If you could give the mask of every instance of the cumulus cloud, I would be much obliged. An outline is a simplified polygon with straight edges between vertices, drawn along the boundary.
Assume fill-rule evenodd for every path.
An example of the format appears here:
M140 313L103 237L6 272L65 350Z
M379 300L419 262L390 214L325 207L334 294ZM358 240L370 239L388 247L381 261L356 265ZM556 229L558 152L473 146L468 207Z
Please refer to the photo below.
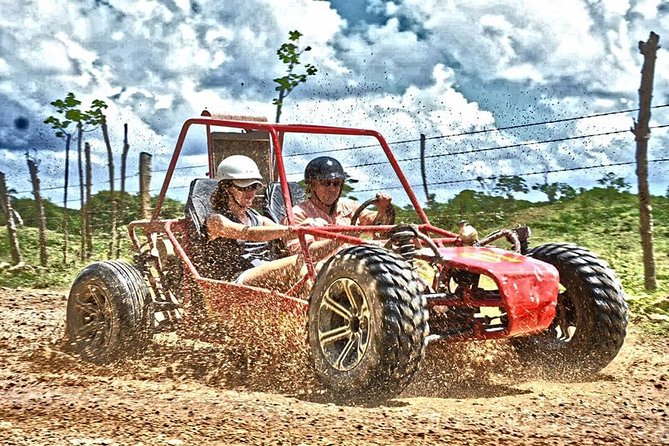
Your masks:
M273 117L274 78L286 71L274 52L292 29L299 29L313 49L303 57L318 67L320 72L290 96L282 113L285 121L377 128L392 141L417 139L420 132L430 136L428 148L433 155L465 151L473 153L430 158L437 182L457 177L520 172L524 169L558 169L584 162L600 163L624 159L621 147L629 144L629 134L570 144L543 144L505 151L471 152L482 148L509 145L630 126L631 115L561 126L443 138L437 136L493 128L511 121L523 123L635 107L642 59L636 46L652 29L664 36L669 26L667 7L661 0L532 2L478 0L474 2L425 0L366 1L375 23L356 22L354 17L344 17L328 3L307 0L224 2L209 0L189 0L134 2L127 0L92 1L34 0L19 3L0 0L0 99L5 104L0 114L0 161L5 171L25 171L23 152L36 149L43 156L48 185L63 184L58 167L64 145L42 121L55 111L48 103L73 91L85 105L96 97L107 101L113 147L120 151L123 123L129 123L132 151L146 150L155 154L154 169L164 168L183 120L204 110ZM656 62L655 103L669 102L669 60L661 52ZM97 176L105 178L105 147L91 134ZM200 165L201 138L188 141L186 165ZM402 158L416 157L416 143L395 146ZM654 111L655 125L666 123L664 110ZM28 130L13 126L16 117L26 117ZM354 153L350 163L364 163L364 153ZM11 179L28 189L26 174ZM659 130L653 134L660 142L667 136ZM356 167L361 178L375 176ZM415 175L415 164L403 163ZM665 156L662 148L653 155Z

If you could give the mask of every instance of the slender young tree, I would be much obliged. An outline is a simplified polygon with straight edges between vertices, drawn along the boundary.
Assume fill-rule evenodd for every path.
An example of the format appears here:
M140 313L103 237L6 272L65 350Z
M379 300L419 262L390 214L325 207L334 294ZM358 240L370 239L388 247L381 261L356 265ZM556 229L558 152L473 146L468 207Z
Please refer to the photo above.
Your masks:
M300 84L306 82L308 76L316 75L317 69L313 64L304 64L304 72L300 73L295 71L301 63L300 58L303 53L311 50L310 45L303 48L297 46L299 40L302 35L298 30L289 32L289 42L283 43L277 51L277 55L282 62L287 65L287 75L273 79L279 85L274 89L279 92L278 97L273 100L273 104L277 106L275 123L279 123L283 104L286 97Z
M108 108L107 104L101 100L97 99L92 102L92 108L87 112L90 117L92 122L100 126L107 151L107 156L110 190L111 212L111 235L108 247L108 258L111 259L114 257L114 250L117 245L118 232L117 227L117 203L115 195L114 172L114 164L113 153L110 141L106 116L102 111Z
M50 104L55 107L58 114L63 115L63 119L53 116L49 116L43 123L50 124L55 132L55 137L65 139L65 158L64 181L63 204L63 221L62 225L63 233L63 264L67 264L67 256L69 240L68 192L69 182L69 165L70 147L73 133L67 130L70 125L78 118L80 111L76 108L82 103L76 99L74 94L70 92L65 99L52 102Z

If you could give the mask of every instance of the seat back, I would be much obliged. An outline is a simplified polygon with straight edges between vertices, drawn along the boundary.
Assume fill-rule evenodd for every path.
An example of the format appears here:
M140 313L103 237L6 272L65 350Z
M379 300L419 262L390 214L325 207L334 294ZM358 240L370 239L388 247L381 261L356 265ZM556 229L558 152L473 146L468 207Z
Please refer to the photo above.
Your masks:
M266 193L265 208L265 212L267 216L277 223L281 223L286 215L286 207L283 196L280 182L273 182L268 185ZM288 182L291 200L294 205L306 199L306 192L297 182Z
M191 222L191 227L195 235L206 240L206 227L205 225L207 217L214 211L211 202L211 197L213 192L218 184L218 180L209 178L199 178L192 181L190 187L189 195L187 200L185 209L186 219Z

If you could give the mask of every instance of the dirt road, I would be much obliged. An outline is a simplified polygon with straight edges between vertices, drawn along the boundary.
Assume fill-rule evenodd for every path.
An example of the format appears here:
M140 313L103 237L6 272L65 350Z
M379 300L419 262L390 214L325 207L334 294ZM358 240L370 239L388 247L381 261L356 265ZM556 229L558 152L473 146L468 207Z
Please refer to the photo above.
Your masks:
M66 299L65 293L0 289L0 445L90 445L303 444L359 445L364 444L580 445L587 444L644 445L669 444L669 347L663 339L644 339L632 324L626 343L614 362L592 380L558 383L545 381L534 371L521 369L507 344L466 344L430 349L422 371L401 397L379 407L346 407L328 403L311 376L300 353L280 358L263 356L261 352L230 351L219 345L185 341L173 334L158 335L145 355L109 367L86 364L62 350Z

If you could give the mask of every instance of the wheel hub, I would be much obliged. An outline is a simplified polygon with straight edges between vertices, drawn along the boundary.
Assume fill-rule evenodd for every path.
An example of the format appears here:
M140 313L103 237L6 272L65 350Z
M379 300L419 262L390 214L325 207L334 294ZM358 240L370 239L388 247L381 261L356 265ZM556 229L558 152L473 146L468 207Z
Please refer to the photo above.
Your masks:
M319 308L318 329L320 347L324 357L333 368L342 371L348 371L355 367L362 361L368 346L371 322L369 305L367 297L361 288L354 280L347 278L340 278L333 282L325 292Z

